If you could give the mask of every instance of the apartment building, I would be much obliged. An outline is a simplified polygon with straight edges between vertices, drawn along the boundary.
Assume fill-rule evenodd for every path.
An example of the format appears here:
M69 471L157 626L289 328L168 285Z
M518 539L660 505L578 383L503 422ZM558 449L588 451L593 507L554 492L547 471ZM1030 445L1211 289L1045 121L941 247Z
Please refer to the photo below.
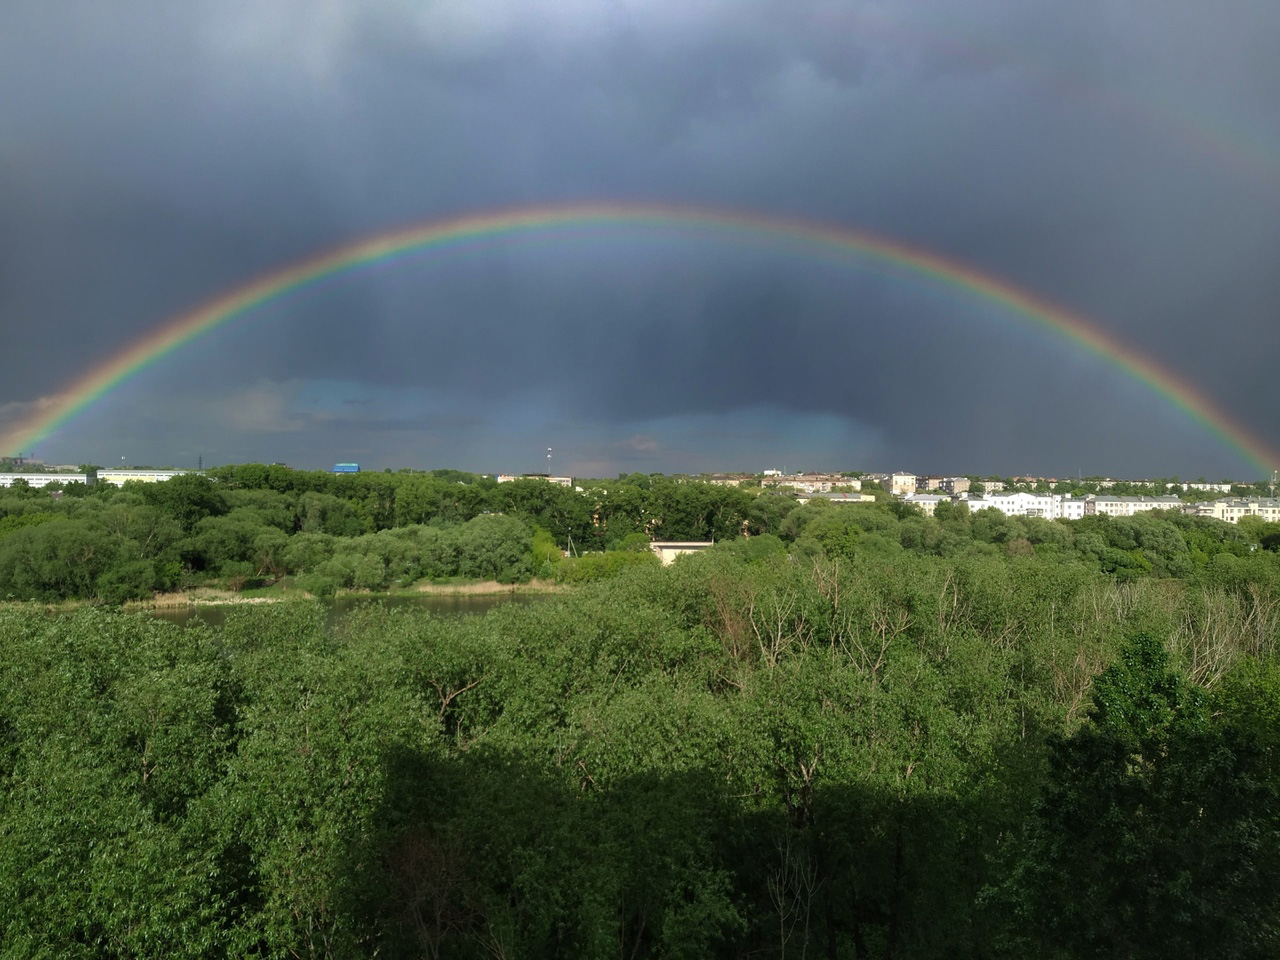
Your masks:
M916 491L917 479L915 475L903 472L894 472L888 476L887 485L888 491L895 496L905 496Z

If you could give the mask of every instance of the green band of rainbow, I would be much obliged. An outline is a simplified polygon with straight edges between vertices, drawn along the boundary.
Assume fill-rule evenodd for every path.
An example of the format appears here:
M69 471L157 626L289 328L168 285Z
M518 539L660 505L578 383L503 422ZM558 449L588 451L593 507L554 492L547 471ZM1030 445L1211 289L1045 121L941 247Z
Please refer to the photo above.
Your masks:
M1187 383L1086 320L960 262L866 232L799 219L730 210L607 202L503 210L418 225L375 235L308 258L262 276L164 324L96 366L67 387L55 401L0 437L0 450L10 454L28 450L129 378L192 340L245 313L323 279L366 265L414 253L485 238L609 225L716 234L727 241L761 243L774 248L790 248L809 257L855 257L1006 308L1010 314L1066 338L1151 388L1268 476L1280 456Z

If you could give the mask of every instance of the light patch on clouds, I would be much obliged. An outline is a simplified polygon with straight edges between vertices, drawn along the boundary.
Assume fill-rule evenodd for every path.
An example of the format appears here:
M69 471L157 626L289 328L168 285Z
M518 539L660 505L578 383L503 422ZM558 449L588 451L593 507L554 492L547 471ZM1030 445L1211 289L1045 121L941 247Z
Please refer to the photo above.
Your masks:
M307 418L298 414L295 405L299 384L295 381L280 383L262 381L252 386L238 391L210 404L209 409L212 418L238 431L255 433L270 432L288 432L300 430L307 426Z
M635 434L626 442L626 446L638 453L650 454L655 453L659 450L660 446L659 442L656 437L650 434Z
M211 55L224 62L259 64L285 59L293 69L295 78L308 82L329 84L341 77L344 67L348 62L358 8L346 0L306 0L302 2L282 2L276 0L272 3L236 2L211 6L201 37ZM235 72L223 76L227 83L234 82Z

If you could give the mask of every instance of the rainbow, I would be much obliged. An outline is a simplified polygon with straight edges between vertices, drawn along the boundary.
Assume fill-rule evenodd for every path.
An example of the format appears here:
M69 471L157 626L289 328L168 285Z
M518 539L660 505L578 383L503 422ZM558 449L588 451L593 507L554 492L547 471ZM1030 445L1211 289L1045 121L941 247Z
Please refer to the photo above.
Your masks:
M617 202L596 202L501 210L414 225L370 236L303 259L264 275L172 319L83 374L38 411L0 437L0 452L13 454L30 449L130 378L188 343L253 310L323 280L368 265L489 238L612 227L708 234L729 242L761 244L810 257L862 260L998 306L1029 324L1055 333L1142 383L1206 429L1268 476L1280 456L1188 383L1087 320L981 271L929 251L859 230L795 218L744 211Z

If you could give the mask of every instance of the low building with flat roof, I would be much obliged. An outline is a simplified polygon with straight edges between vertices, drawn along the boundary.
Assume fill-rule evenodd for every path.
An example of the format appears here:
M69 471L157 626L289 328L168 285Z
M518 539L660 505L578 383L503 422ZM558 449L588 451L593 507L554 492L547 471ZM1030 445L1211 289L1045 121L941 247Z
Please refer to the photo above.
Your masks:
M925 515L932 516L938 504L944 501L950 503L952 499L949 495L943 495L924 493L913 493L902 498L902 502L914 505L920 509Z
M517 475L510 475L498 474L493 476L498 484L528 479L541 480L565 487L573 487L573 477L556 476L538 473Z
M1175 496L1148 497L1143 496L1094 495L1085 498L1085 515L1133 516L1138 513L1161 509L1183 510L1183 500Z
M827 492L825 493L811 493L798 495L796 499L798 503L802 505L811 501L825 501L835 504L875 503L875 496L869 493L853 492Z
M196 471L167 469L163 470L149 469L121 469L99 469L96 474L98 482L121 486L130 481L151 483L166 481L176 476L187 474Z
M25 481L26 485L32 488L42 488L51 484L65 484L73 482L77 482L90 485L94 482L92 474L70 473L45 473L13 472L11 473L0 473L0 487L12 487L16 481Z
M714 545L714 541L652 541L649 545L650 549L658 556L664 566L671 565L679 555L698 552Z

